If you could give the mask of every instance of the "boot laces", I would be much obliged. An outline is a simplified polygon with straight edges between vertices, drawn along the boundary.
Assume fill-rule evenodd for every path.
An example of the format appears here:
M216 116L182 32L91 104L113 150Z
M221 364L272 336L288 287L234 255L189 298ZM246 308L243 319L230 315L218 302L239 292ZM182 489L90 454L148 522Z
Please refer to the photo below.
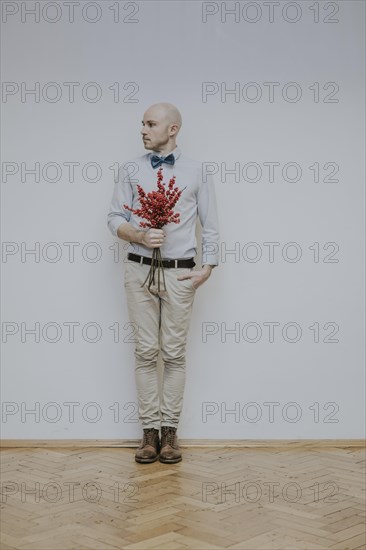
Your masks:
M175 432L174 428L170 428L169 426L165 428L164 432L165 440L168 445L173 446L174 444L175 436Z
M144 429L143 438L143 444L146 445L154 445L156 430L153 428L149 428L151 429Z

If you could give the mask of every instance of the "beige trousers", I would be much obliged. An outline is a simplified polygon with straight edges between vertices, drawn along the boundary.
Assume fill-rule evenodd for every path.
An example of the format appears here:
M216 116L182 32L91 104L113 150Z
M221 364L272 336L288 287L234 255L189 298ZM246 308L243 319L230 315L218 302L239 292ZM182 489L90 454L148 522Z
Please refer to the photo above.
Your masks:
M147 283L141 287L151 267L126 259L124 281L130 321L136 326L135 341L135 375L139 416L143 428L154 428L158 429L162 426L172 426L177 428L182 410L185 384L186 352L186 343L196 289L192 286L192 279L177 280L177 276L186 273L191 273L194 268L164 268L165 280L167 292L158 292L156 284L147 289ZM164 367L162 386L162 401L160 407L157 365L158 351L161 350ZM155 277L157 283L157 273Z

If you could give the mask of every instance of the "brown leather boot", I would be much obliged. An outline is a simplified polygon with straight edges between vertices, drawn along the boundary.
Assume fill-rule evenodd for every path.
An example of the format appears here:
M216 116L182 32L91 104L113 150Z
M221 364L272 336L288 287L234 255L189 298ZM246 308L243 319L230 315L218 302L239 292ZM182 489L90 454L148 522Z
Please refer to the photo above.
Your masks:
M176 432L176 428L169 426L161 426L161 449L159 457L159 461L163 463L169 463L169 464L178 462L182 460L182 455L179 448L178 443Z
M135 460L140 463L150 463L155 462L158 458L160 447L159 430L152 428L144 428L143 431L143 438L141 443L135 455Z

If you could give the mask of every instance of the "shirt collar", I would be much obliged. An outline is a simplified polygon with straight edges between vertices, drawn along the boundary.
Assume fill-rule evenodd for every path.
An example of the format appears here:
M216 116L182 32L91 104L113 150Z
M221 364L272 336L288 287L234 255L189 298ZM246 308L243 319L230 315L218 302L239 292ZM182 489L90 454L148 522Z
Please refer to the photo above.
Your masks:
M181 154L181 151L179 147L177 145L174 150L171 151L167 154L163 156L166 157L170 154L174 154L173 155L176 161L177 160ZM149 154L151 158L151 155L158 155L160 158L161 154L161 153L157 151L152 150Z

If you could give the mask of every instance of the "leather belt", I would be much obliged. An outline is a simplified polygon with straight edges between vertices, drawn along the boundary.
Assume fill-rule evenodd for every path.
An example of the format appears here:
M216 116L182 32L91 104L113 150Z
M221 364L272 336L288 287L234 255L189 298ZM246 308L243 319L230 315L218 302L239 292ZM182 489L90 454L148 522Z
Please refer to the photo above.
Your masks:
M186 268L194 267L196 264L192 258L185 259L163 259L162 262L164 268L179 268L188 267ZM127 258L130 260L143 264L151 265L152 259L148 257L143 256L131 253L128 253Z

